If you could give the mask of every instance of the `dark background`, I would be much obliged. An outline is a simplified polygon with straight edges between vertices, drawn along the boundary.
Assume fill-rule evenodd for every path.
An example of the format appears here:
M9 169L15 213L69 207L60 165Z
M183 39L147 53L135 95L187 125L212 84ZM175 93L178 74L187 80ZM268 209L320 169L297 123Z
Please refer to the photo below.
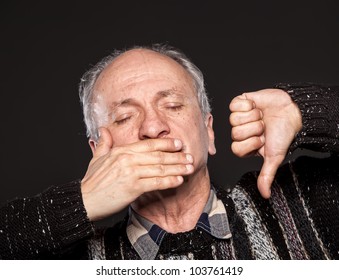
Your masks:
M91 156L87 142L77 90L80 77L93 64L116 48L127 47L133 44L143 44L166 42L183 50L204 72L208 91L211 95L215 122L217 153L209 162L212 178L220 184L233 186L244 172L260 168L261 159L240 159L231 154L231 145L228 105L232 98L241 93L269 87L279 82L311 82L331 84L339 84L339 11L336 1L296 1L217 1L156 1L71 1L67 2L55 1L2 1L0 16L1 107L0 111L1 137L1 172L0 203L18 197L35 195L53 184L59 184L83 177Z

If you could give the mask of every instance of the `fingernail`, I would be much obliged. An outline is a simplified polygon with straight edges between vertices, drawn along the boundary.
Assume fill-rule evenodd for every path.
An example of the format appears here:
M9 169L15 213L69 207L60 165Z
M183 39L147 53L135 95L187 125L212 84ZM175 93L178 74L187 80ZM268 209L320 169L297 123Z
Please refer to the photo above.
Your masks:
M179 139L175 139L174 142L175 147L177 148L181 148L182 147L182 143Z
M188 171L190 171L188 172L193 171L193 165L186 165L187 172Z
M187 161L191 163L192 161L193 163L193 157L189 154L187 154L186 157Z
M183 177L181 176L177 176L177 180L180 182L183 182Z

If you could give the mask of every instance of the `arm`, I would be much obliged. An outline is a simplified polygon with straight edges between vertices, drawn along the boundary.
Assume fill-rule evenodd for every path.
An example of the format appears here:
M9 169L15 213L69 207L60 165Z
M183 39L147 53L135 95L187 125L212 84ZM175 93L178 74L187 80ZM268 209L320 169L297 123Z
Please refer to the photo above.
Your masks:
M51 258L75 244L79 241L90 238L94 232L91 222L107 217L123 209L145 192L176 187L182 184L184 175L189 175L194 169L187 169L186 165L191 165L193 161L182 151L182 142L171 139L150 139L119 147L113 147L113 140L108 130L102 127L99 141L85 176L81 182L77 181L66 185L53 187L33 198L17 199L0 208L0 259L34 259Z
M316 151L335 153L339 153L339 107L339 86L326 86L311 84L279 84L277 87L287 92L298 106L301 112L303 125L302 128L296 136L291 146L291 151L297 148L305 148Z
M34 259L51 258L55 254L71 245L76 241L88 238L93 235L93 230L92 225L87 217L87 214L82 202L80 187L80 183L77 181L61 186L54 186L48 189L44 192L32 198L17 199L12 201L0 208L0 259Z

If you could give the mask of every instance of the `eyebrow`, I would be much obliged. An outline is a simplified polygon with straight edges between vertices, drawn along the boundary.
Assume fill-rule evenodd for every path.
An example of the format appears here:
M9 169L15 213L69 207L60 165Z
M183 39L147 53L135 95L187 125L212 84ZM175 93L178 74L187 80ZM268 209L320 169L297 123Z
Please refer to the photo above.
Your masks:
M178 91L174 89L170 89L166 90L163 90L159 91L156 93L157 97L156 96L157 101L163 98L166 98L170 96L175 96L184 97L182 94L178 93ZM137 101L133 98L128 98L121 101L116 102L112 102L111 107L112 111L113 111L119 107L129 106L137 103Z
M170 96L177 95L181 96L181 94L180 94L174 89L168 89L170 90L166 90L157 92L157 94L160 100L160 98L162 98Z

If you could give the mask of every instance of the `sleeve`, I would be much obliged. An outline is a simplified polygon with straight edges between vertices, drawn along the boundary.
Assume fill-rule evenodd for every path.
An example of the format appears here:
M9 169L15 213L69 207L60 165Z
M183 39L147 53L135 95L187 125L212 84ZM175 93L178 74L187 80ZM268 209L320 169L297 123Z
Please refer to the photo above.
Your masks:
M275 87L285 91L290 95L292 99L299 107L301 111L303 125L302 130L298 133L291 146L290 152L298 148L305 148L316 151L338 153L339 151L339 86L328 86L309 83L304 84L279 84Z
M52 186L44 192L32 198L15 199L0 208L0 259L47 259L79 241L84 240L90 237L95 233L92 224L89 220L82 201L80 186L80 181L74 181L67 184L58 186Z

